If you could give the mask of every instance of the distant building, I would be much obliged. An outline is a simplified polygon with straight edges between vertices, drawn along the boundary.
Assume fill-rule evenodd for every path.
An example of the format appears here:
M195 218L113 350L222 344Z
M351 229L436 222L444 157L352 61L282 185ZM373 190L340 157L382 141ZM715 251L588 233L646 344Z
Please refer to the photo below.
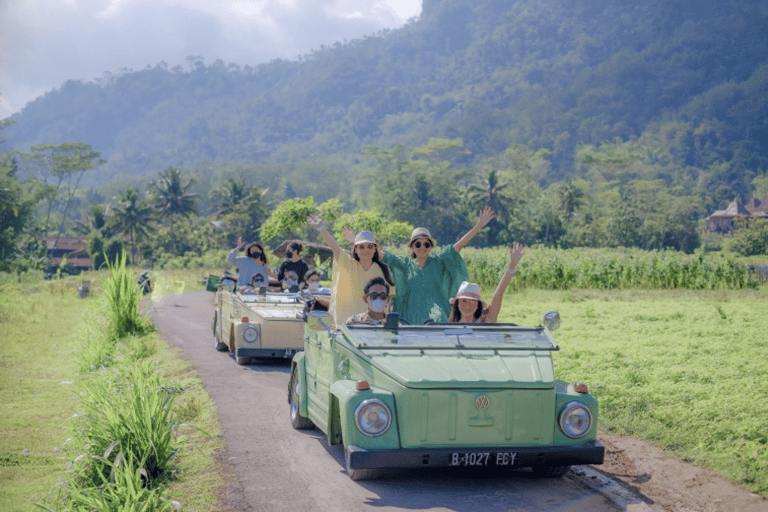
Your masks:
M80 270L87 270L91 268L93 264L91 259L87 253L87 244L86 237L68 237L63 236L59 237L47 237L47 247L50 260L49 266L54 269L59 267L66 256L66 266L72 268Z
M708 229L715 232L726 233L732 230L736 227L736 219L740 218L751 219L768 219L768 193L762 202L754 198L747 202L746 205L735 199L725 210L719 210L707 217Z

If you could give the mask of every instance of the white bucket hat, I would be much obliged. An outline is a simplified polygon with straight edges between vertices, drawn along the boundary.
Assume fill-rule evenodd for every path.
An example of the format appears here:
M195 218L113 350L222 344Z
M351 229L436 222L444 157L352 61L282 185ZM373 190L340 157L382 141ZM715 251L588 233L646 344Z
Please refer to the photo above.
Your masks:
M483 309L485 309L487 305L486 302L482 300L481 295L481 291L479 285L475 283L465 281L462 282L456 295L456 296L448 301L452 304L458 299L463 298L477 300L481 302Z
M378 247L378 244L373 233L367 230L363 230L355 236L355 240L353 245L357 245L365 243L372 243Z

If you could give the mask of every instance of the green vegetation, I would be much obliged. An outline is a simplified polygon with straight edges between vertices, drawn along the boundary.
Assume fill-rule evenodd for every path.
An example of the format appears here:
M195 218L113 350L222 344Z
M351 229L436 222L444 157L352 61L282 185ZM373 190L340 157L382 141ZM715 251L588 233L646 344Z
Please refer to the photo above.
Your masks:
M649 440L680 459L711 468L763 495L768 497L768 405L764 399L762 382L768 370L768 350L764 334L768 329L768 317L762 313L768 300L768 290L698 292L682 291L527 291L506 295L500 319L522 323L538 323L546 310L559 310L563 325L556 335L562 350L554 357L558 377L571 382L584 381L600 401L600 428Z
M31 510L36 502L51 510L121 510L143 504L141 510L168 510L173 499L183 504L185 510L209 510L221 480L214 468L214 455L222 444L213 406L190 364L153 335L124 334L119 340L108 333L129 332L135 318L117 330L103 291L111 279L124 280L125 268L118 265L110 271L86 276L92 280L91 297L78 300L76 288L80 281L44 281L25 278L24 283L2 281L0 297L0 321L7 335L2 337L2 392L4 441L0 447L0 509L11 511Z

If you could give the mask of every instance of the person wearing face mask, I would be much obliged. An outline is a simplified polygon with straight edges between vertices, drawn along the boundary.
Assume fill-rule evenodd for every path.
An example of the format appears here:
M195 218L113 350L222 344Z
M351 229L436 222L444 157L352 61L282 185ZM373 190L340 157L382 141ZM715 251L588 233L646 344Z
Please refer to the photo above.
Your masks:
M287 258L281 265L278 270L277 278L290 292L292 287L297 291L304 287L304 276L309 269L308 264L300 257L303 250L303 243L296 241L289 243L286 253Z
M255 242L248 244L245 248L245 256L238 257L237 254L244 245L242 237L238 237L236 248L231 251L227 257L227 261L238 269L238 275L237 288L249 286L256 274L260 274L263 278L264 282L269 282L269 278L270 270L267 265L267 256L261 243Z
M346 324L356 324L383 325L390 305L389 285L382 277L376 277L367 282L364 289L363 301L367 304L368 308L366 312L355 315L347 319Z
M306 285L306 289L313 297L315 301L312 309L316 311L328 311L328 307L330 302L330 297L331 291L329 288L320 286L320 274L316 269L311 269L304 275L304 281Z
M362 298L365 286L372 278L379 277L384 279L394 291L394 283L388 266L378 258L379 247L374 234L370 231L364 230L352 236L352 249L349 253L342 249L334 237L325 227L322 217L318 215L310 215L307 220L309 225L318 230L325 243L331 248L333 255L333 263L332 286L329 313L332 325L337 326L343 324L349 317L365 312L368 304Z

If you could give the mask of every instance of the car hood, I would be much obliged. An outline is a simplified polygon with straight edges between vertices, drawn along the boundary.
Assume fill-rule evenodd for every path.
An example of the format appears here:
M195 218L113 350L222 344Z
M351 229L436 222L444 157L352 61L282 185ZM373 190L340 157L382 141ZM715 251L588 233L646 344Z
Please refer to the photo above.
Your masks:
M503 351L427 351L414 352L365 351L373 366L404 386L412 388L479 388L529 388L542 389L553 388L555 381L550 351L527 350Z

